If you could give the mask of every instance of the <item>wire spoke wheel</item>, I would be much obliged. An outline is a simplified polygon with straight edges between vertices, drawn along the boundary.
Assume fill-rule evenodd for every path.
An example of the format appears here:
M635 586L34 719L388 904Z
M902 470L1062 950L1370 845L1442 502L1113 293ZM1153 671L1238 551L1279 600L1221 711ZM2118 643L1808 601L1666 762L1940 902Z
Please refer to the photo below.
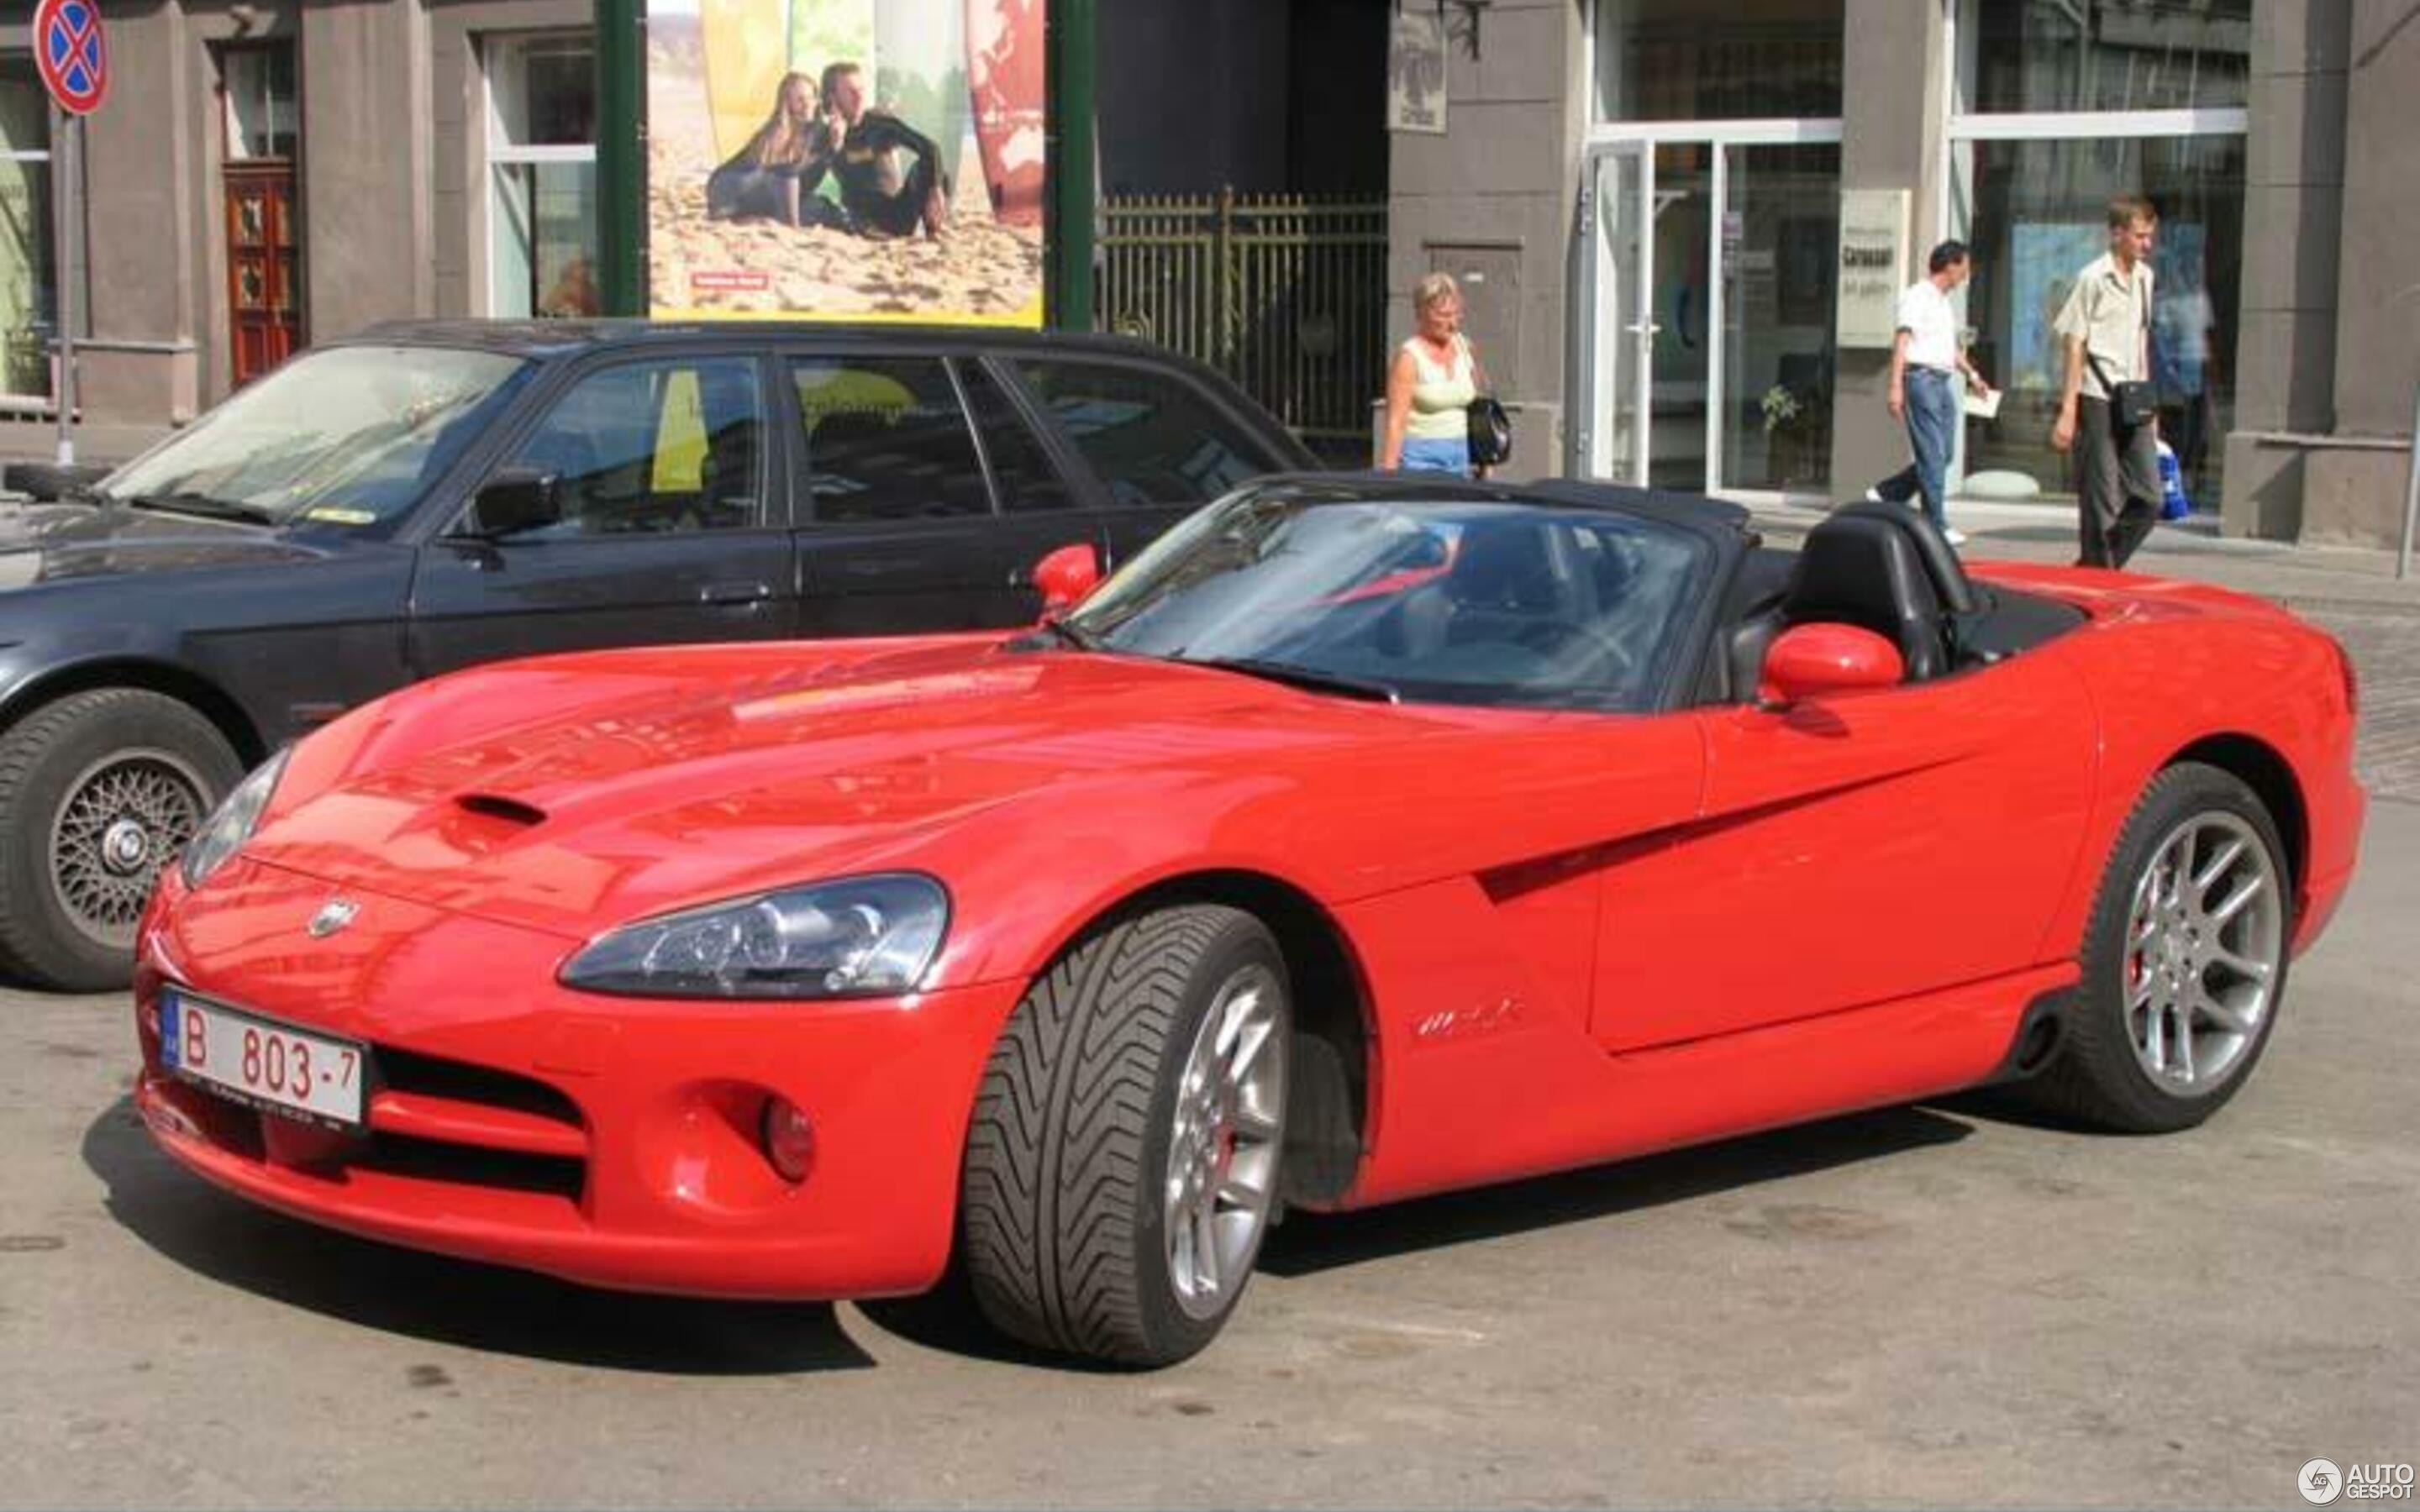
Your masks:
M69 785L53 822L49 852L51 875L57 900L74 928L97 943L119 949L132 947L138 921L161 870L192 839L207 813L206 784L190 764L175 754L156 748L116 751L90 764Z

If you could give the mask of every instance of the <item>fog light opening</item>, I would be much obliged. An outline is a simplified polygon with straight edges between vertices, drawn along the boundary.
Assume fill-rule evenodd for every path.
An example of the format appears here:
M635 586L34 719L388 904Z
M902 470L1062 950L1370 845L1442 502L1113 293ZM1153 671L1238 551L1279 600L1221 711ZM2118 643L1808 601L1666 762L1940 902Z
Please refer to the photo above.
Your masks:
M768 1162L779 1175L794 1184L802 1182L810 1173L814 1155L815 1142L812 1121L804 1111L785 1098L776 1095L768 1100L762 1118L761 1139Z

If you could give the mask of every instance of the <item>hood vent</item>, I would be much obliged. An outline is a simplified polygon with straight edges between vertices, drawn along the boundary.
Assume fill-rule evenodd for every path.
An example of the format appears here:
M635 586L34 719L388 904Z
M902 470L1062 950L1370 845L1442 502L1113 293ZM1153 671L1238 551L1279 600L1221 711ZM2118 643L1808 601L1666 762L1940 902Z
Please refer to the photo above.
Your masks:
M460 809L472 814L508 823L520 827L533 827L545 822L547 815L544 810L524 802L498 795L475 793L458 795L456 802Z

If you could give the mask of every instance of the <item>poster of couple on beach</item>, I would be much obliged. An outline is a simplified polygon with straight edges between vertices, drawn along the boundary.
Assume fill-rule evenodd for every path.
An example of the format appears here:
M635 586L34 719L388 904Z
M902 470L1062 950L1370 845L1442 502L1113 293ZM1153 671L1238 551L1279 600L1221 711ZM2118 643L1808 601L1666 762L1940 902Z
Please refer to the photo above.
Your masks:
M767 317L940 321L1041 326L1043 314L1043 202L1046 181L1045 0L646 0L650 311L657 318Z

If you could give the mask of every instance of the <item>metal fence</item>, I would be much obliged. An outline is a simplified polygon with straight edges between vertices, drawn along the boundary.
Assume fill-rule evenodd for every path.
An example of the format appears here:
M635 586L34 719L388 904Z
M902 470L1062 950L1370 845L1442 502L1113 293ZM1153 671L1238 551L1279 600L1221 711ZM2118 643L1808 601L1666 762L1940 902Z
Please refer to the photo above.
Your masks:
M1357 455L1367 453L1371 404L1384 390L1388 219L1386 201L1325 201L1308 196L1237 196L1231 189L1214 196L1128 196L1102 201L1095 317L1098 328L1148 338L1219 368L1314 447Z

